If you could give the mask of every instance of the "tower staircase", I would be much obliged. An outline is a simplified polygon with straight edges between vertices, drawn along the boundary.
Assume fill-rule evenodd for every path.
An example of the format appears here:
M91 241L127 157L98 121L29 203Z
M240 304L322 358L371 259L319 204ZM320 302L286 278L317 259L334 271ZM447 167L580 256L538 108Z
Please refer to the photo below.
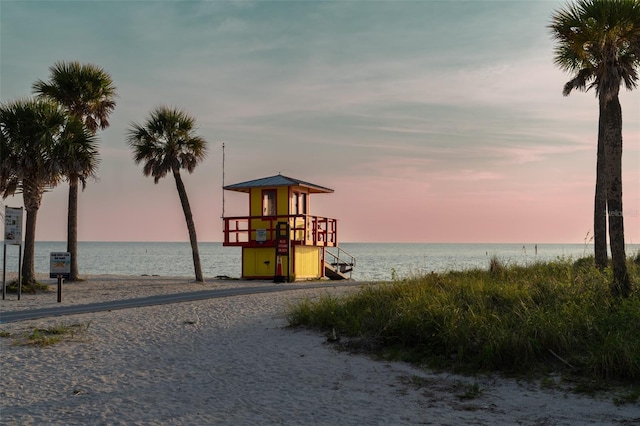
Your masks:
M351 273L356 265L356 261L355 257L339 247L334 247L330 250L328 246L325 249L325 276L331 280L351 280Z

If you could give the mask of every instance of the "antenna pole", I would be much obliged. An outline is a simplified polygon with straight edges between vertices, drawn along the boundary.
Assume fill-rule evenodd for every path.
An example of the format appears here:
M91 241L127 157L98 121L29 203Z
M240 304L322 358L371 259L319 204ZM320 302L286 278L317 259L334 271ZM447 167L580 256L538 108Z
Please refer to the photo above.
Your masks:
M225 195L224 191L225 175L225 144L223 141L222 146L222 218L224 218L225 214Z

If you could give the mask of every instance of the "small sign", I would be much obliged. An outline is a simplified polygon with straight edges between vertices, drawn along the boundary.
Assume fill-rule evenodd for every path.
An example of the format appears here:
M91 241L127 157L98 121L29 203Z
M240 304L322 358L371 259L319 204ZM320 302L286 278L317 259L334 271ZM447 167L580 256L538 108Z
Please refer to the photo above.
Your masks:
M50 278L56 278L60 275L64 278L69 278L70 274L71 266L71 254L68 252L50 252Z
M22 236L23 208L5 207L4 237L4 243L7 245L22 245Z
M277 241L277 255L284 256L288 256L289 254L289 240L284 238L279 238Z
M256 242L263 243L267 241L267 230L265 229L257 229L256 232Z

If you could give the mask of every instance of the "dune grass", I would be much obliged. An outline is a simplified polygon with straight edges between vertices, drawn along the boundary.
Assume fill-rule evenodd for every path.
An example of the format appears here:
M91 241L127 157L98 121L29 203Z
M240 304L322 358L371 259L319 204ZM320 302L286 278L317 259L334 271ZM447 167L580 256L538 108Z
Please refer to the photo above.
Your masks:
M18 335L14 341L14 345L23 346L31 346L46 347L64 341L70 341L83 334L88 330L90 323L77 323L69 324L60 323L52 326L44 328L32 327L30 332L26 332ZM4 331L0 333L0 338L10 338L14 337L12 333Z
M611 379L640 383L640 262L629 260L629 271L635 287L631 297L625 299L613 298L609 288L612 277L611 270L599 271L594 267L592 257L576 261L564 260L527 266L508 266L493 258L487 270L456 271L399 279L378 285L364 286L355 294L339 298L326 295L316 301L306 300L292 307L287 315L290 326L304 326L327 331L349 349L366 351L391 359L407 361L431 367L444 368L463 373L490 372L525 375L559 371L598 380Z

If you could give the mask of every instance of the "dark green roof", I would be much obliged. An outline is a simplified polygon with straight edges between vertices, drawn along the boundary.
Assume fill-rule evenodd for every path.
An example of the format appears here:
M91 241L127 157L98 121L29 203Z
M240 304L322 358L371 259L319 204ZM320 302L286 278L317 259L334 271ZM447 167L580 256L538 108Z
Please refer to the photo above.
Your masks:
M257 179L240 183L225 186L223 189L228 190L242 192L249 192L251 188L268 187L297 186L307 188L310 193L330 193L334 192L332 189L300 180L281 175L278 175Z

